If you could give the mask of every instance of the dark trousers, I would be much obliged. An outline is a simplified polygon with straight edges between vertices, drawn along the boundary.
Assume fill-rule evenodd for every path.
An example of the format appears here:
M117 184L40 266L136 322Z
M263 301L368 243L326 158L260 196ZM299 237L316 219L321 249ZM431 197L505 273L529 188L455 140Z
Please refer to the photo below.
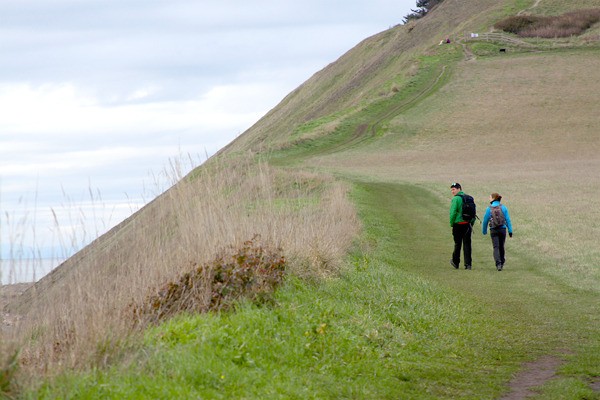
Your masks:
M495 228L490 230L490 234L493 246L493 254L496 266L497 267L503 266L505 262L505 250L506 232L506 228Z
M454 239L454 251L452 257L453 262L457 267L460 263L461 247L463 247L464 252L464 256L465 266L472 266L472 255L471 240L472 228L470 224L455 224L452 228L453 237Z

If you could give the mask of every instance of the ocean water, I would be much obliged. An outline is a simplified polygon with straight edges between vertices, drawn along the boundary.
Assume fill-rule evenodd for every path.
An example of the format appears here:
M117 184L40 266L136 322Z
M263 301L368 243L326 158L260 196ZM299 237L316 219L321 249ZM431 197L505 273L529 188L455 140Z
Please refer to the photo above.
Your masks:
M0 260L0 284L4 285L7 284L21 283L36 282L50 272L64 260L50 259L20 259L18 260Z

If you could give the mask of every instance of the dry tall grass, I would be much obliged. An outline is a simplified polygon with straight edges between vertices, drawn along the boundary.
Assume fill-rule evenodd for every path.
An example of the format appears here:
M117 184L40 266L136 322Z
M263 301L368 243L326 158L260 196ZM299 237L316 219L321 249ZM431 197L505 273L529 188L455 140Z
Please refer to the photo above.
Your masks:
M222 158L198 169L140 211L72 258L44 279L14 307L13 311L27 312L21 324L9 332L3 332L2 341L5 351L9 342L22 348L20 358L22 365L29 370L48 374L58 372L63 367L85 366L91 362L101 364L112 358L111 348L127 338L133 323L124 312L132 302L139 304L154 290L188 270L193 263L202 264L211 261L223 248L240 245L258 233L264 242L282 248L288 262L288 270L299 275L326 276L334 272L359 228L354 209L346 198L346 187L330 178L310 173L276 170L262 163Z

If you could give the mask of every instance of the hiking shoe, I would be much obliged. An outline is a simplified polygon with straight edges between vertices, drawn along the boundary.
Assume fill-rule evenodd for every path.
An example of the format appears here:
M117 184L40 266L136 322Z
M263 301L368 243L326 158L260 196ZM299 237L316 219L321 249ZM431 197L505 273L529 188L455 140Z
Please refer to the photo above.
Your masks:
M465 270L471 270L472 268L472 266L470 265L466 265L465 268Z
M457 269L460 267L456 264L455 264L453 260L450 260L450 263L452 266L453 267L456 269Z

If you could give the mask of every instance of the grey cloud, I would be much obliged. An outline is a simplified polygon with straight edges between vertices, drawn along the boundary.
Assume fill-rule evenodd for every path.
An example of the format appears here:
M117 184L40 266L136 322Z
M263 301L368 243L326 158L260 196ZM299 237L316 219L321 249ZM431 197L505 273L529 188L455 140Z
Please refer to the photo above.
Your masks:
M235 1L128 1L12 1L0 3L1 27L0 51L8 55L0 65L0 78L37 83L49 80L57 82L74 82L80 85L95 86L98 93L121 93L123 97L128 92L151 82L158 82L164 91L156 93L157 98L194 96L216 82L236 81L240 69L278 68L310 58L315 49L322 46L332 25L364 21L364 6L357 7L353 2L335 5L335 12L326 12L328 7L319 2ZM340 37L331 39L331 43L339 43ZM307 65L314 69L315 63L309 60ZM362 39L358 29L355 41ZM338 48L339 54L349 46ZM366 7L376 13L377 7Z
M0 99L3 109L13 107L14 116L0 115L0 193L4 212L29 206L45 212L66 202L89 207L89 191L99 192L110 208L129 210L128 204L151 200L160 190L153 183L153 174L160 172L170 158L190 154L198 160L217 151L257 120L289 92L362 39L397 23L414 4L414 0L341 1L215 0L0 0ZM40 226L38 232L53 229Z

